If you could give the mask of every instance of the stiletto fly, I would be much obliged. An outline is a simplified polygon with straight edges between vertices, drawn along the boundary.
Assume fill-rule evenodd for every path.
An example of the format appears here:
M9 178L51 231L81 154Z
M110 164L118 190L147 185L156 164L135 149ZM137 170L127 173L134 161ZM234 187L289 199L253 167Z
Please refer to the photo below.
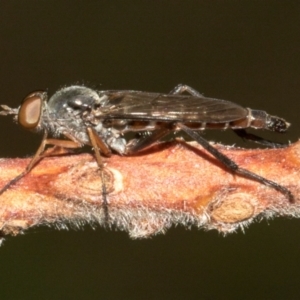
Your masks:
M102 180L103 207L106 218L108 217L108 207L101 155L108 156L113 152L123 155L133 154L150 147L170 133L180 131L185 133L201 145L232 172L278 190L288 198L290 202L294 202L293 194L285 187L275 182L240 167L233 161L215 148L201 136L200 132L206 129L231 129L237 134L245 139L251 140L269 147L282 147L282 144L274 143L252 134L246 132L246 128L264 129L281 133L285 132L290 125L284 119L270 115L263 111L242 107L232 102L205 97L191 87L184 85L179 85L168 94L164 94L127 90L116 90L98 91L82 86L71 86L63 88L55 93L49 100L47 94L42 91L37 91L30 94L24 99L19 108L14 109L2 104L2 115L13 115L15 121L25 128L34 131L43 131L44 135L40 146L26 169L18 176L10 181L0 190L0 195L27 174L45 155L45 146L50 145L67 148L78 148L88 144L93 147L97 163L99 167ZM123 135L129 132L137 133L137 137L128 139ZM47 138L49 133L54 138Z

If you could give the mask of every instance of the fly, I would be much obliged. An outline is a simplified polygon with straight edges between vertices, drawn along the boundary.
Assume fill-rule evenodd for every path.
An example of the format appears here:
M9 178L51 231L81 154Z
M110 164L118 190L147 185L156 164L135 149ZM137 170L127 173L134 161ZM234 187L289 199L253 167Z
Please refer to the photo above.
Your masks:
M16 122L26 129L34 131L43 131L44 135L40 146L27 167L21 174L6 184L0 191L0 195L31 171L42 158L47 145L69 148L78 148L88 144L93 147L97 163L100 170L102 182L103 207L106 221L108 217L107 193L105 185L101 155L108 156L113 152L123 155L131 155L150 147L170 133L179 131L184 132L201 145L232 172L275 189L284 194L292 204L295 199L290 190L275 182L240 167L233 161L215 148L201 136L200 132L206 129L232 129L235 133L244 138L269 147L282 147L282 144L274 143L252 134L246 132L246 128L264 129L281 133L285 132L291 124L281 118L270 115L263 111L242 107L232 102L205 97L194 89L186 85L178 85L169 94L165 94L126 90L116 90L98 91L82 86L74 86L64 87L55 93L49 100L46 92L37 91L30 94L23 100L19 108L14 109L2 104L1 115L13 115ZM123 135L128 132L134 132L138 134L137 138L127 139ZM48 139L48 135L55 137Z

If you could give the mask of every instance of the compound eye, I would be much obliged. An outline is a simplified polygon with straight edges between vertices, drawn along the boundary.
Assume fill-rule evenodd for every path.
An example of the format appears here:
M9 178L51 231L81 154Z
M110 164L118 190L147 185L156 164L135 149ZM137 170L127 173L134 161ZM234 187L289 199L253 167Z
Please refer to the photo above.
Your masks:
M30 94L23 100L19 109L18 116L18 123L22 126L27 129L32 129L36 128L40 120L43 100L42 95L43 92L36 92Z

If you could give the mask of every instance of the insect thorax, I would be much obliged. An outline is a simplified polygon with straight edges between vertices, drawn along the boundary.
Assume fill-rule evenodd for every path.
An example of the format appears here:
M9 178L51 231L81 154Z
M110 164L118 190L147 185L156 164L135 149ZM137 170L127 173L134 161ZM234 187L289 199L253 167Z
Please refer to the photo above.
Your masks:
M100 117L95 114L101 104L102 100L96 92L85 87L80 87L71 87L60 90L50 98L49 102L44 105L41 122L39 127L47 130L55 137L66 136L70 136L79 142L84 145L90 145L90 140L87 131L87 127L92 127L100 138L106 143L108 147L122 154L125 153L126 140L121 137L121 135L119 131L106 125Z

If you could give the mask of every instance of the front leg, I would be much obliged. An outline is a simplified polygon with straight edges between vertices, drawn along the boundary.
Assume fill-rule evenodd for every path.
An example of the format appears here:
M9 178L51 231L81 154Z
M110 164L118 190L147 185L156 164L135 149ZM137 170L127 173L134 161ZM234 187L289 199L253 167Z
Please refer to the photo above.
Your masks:
M47 152L45 149L47 145L53 145L54 147L71 148L78 148L82 146L81 143L73 139L74 140L67 140L51 139L47 139L48 134L45 130L44 135L42 141L38 149L28 165L24 171L5 185L1 190L0 188L0 195L30 172L37 164L40 160L47 156L55 155L55 151L51 151Z

